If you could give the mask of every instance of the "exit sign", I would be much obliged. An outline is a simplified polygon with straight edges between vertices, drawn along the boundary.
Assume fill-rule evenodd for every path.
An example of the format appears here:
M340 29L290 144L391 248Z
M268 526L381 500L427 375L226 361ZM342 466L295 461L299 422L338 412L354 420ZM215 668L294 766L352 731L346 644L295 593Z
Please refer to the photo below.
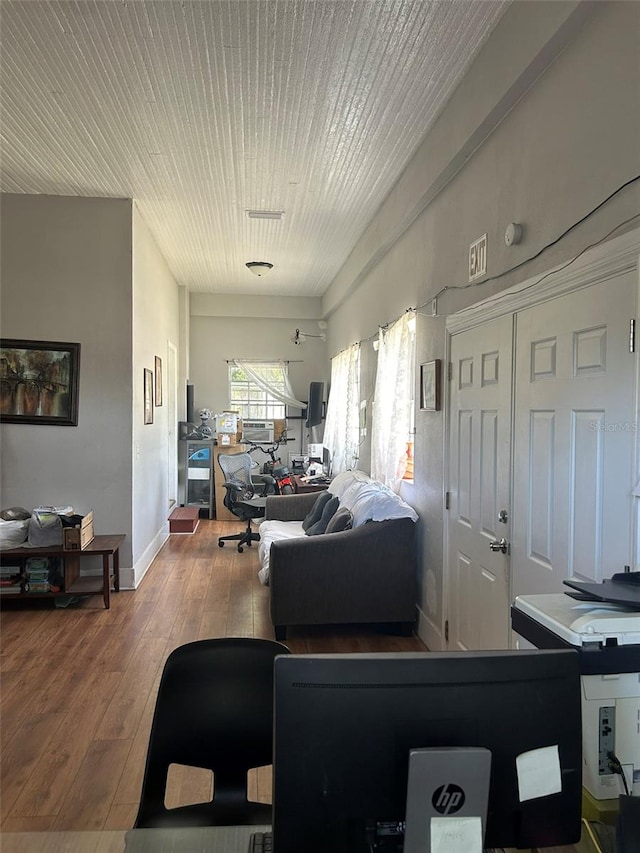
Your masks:
M487 235L486 233L469 246L469 281L472 281L486 274L487 266Z

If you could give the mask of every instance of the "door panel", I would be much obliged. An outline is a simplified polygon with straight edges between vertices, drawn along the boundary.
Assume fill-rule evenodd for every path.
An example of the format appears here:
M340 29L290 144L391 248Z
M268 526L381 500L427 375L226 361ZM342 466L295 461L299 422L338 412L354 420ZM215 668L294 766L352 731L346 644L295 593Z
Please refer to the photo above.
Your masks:
M636 429L633 398L635 358L628 350L628 319L636 315L636 281L630 272L519 312L516 321L515 451L514 456L514 506L511 557L514 595L565 592L562 580L569 577L598 582L632 562L633 540L633 464Z
M512 355L512 318L508 316L452 336L451 347L452 375L450 401L450 470L449 583L449 632L451 646L461 649L506 648L509 643L509 556L499 551L494 553L488 545L493 541L508 536L508 524L497 521L500 509L509 509Z

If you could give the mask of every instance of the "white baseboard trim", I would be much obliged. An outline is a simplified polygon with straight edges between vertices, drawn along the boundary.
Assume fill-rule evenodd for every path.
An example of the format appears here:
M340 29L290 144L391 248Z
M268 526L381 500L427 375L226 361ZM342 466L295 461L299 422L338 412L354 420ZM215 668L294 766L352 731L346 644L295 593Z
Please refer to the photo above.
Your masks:
M417 631L418 635L430 651L442 651L446 649L442 633L440 626L435 623L424 612L419 606L418 609L418 627Z
M130 568L120 568L120 589L136 589L139 585L156 556L169 537L169 523L166 521L152 540L140 558L136 561L134 566Z

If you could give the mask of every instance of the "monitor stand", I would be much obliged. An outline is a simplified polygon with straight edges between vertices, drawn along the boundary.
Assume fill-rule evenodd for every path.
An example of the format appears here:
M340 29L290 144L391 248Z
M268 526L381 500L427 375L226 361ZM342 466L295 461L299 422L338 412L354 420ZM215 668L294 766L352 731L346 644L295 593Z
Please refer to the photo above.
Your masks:
M451 821L452 829L456 818L481 818L481 832L480 851L484 840L490 777L491 753L487 748L432 748L410 750L409 760L404 853L443 853L447 846L432 847L431 818L445 818Z

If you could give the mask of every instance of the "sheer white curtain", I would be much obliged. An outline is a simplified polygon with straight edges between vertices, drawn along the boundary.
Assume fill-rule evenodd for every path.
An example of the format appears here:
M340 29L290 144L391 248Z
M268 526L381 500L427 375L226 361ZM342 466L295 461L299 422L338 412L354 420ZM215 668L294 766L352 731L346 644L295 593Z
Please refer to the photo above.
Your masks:
M380 330L372 428L371 476L398 492L406 467L406 446L411 427L412 402L414 391L414 369L415 335L411 327L414 313L408 312L386 330Z
M295 397L288 378L287 366L285 362L263 362L238 359L233 359L234 366L243 369L253 382L276 399L285 404L295 408L302 409L306 408L306 403L299 401ZM272 379L274 366L280 368L278 385L274 385Z
M360 344L355 344L331 359L331 381L323 439L323 444L329 450L332 475L354 468L358 459L359 436L359 372Z

